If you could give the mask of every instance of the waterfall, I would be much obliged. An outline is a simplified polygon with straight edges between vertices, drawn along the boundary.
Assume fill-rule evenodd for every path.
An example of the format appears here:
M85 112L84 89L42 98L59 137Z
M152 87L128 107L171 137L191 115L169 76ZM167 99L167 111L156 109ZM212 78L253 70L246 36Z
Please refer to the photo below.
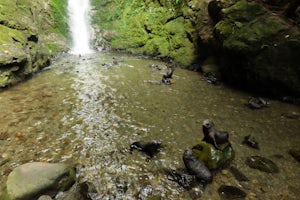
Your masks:
M90 9L89 0L68 0L69 23L70 28L73 42L72 48L70 53L75 54L85 54L92 53L93 51L90 47L90 34L89 17L89 13Z

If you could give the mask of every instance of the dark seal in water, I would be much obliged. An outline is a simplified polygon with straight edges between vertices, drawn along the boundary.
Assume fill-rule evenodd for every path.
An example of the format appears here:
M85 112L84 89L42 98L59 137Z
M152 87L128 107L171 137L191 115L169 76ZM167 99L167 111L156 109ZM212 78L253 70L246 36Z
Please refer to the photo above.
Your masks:
M144 152L149 158L151 158L156 154L157 154L162 147L161 144L162 143L157 141L145 142L138 141L133 143L130 146L130 151L137 150Z
M190 173L195 175L201 182L210 183L212 180L212 175L210 171L206 165L194 155L191 149L186 149L183 155L183 160L186 168L189 172Z
M259 145L258 143L253 136L249 135L248 135L244 137L244 141L241 143L244 144L248 145L248 146L253 148L255 149L259 149Z

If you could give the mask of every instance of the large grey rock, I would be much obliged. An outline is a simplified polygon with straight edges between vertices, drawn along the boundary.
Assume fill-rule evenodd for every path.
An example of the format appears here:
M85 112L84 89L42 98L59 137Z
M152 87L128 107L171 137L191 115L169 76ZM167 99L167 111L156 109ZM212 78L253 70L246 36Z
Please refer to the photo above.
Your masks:
M59 164L43 163L35 162L33 163L28 163L20 166L16 168L9 174L6 185L6 194L0 197L1 200L18 200L37 199L41 195L46 194L52 196L56 195L59 191L63 191L69 188L75 181L75 169L65 164Z

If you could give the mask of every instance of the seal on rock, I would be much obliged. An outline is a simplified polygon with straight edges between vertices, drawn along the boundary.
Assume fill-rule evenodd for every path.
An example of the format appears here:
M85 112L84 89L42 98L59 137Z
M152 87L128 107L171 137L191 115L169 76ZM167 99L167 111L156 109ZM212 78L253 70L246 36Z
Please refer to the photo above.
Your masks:
M198 159L193 153L191 149L186 149L183 155L183 160L186 168L189 172L190 173L195 175L199 181L206 183L204 184L212 182L212 175L210 171L204 163L204 162Z
M228 139L229 137L228 133L224 131L220 131L216 130L214 123L211 120L207 119L205 120L204 120L202 125L204 137L203 140L204 141L213 145L216 149L221 150L218 145L228 143L230 146L230 143Z

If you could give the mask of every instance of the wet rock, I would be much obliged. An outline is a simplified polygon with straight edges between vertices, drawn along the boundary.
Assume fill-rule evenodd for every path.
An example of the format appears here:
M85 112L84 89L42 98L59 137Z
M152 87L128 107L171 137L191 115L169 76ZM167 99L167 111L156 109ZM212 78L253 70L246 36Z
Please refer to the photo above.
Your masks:
M4 165L10 161L10 159L4 159L0 158L0 167Z
M126 192L128 189L128 183L126 181L120 180L118 177L116 180L116 187L118 191L118 192L122 193L126 193Z
M250 97L248 103L248 107L252 109L259 109L264 108L268 106L268 102L267 101L260 97Z
M216 74L215 74L211 72L207 72L209 73L204 73L204 79L205 79L207 83L214 85L215 85L219 83L219 81Z
M167 170L165 171L167 179L171 181L177 182L180 186L187 190L189 190L194 187L195 187L198 182L196 177L197 176L188 174L188 171L184 169L178 169L174 170Z
M64 29L63 26L58 26L54 24L53 12L57 17L60 15L66 15L66 13L61 11L59 15L57 15L57 7L53 9L46 9L46 7L50 7L50 3L44 0L38 1L33 3L31 2L19 2L15 0L10 1L6 0L1 2L0 11L1 15L0 30L0 44L6 44L0 46L0 63L1 67L0 72L0 87L6 87L17 83L27 78L44 67L50 64L50 56L64 48L66 39L57 32L61 33L65 31L56 32L58 27ZM61 20L64 16L60 16Z
M24 200L37 198L41 195L46 194L52 196L56 195L59 191L63 191L69 188L75 181L75 170L74 168L64 164L59 164L41 163L35 162L33 163L27 163L16 168L9 174L6 185L6 191L1 196L6 200L13 200L20 199Z
M162 200L163 198L161 196L157 195L151 195L146 198L144 199L147 200Z
M293 112L291 113L285 113L281 114L281 116L289 119L300 120L300 114Z
M241 182L248 181L250 180L240 171L240 170L233 166L232 165L229 169L229 171L233 174L236 179L237 180Z
M248 145L248 146L253 148L255 149L259 149L259 145L258 143L253 136L249 135L248 135L244 137L244 141L241 143L244 144Z
M262 94L271 94L277 96L296 95L300 95L300 78L298 69L299 63L299 59L298 54L300 47L299 27L294 25L290 25L287 19L278 13L274 15L273 12L269 12L267 8L259 1L252 1L240 0L230 5L222 7L222 18L215 26L215 37L220 43L222 51L222 59L220 65L223 80L234 85L249 89Z
M75 183L71 189L61 194L56 197L57 200L92 200L92 199L91 195L97 193L97 191L95 187L92 183L88 182L84 182L82 183L76 184Z
M218 192L221 198L224 199L243 199L245 198L247 194L242 190L236 187L232 186L225 185L221 185L218 190Z
M38 200L52 200L52 198L48 195L43 195L39 197Z
M140 199L144 199L151 196L152 195L154 190L153 186L149 185L146 186L140 189L142 190L139 191L138 198Z
M198 159L193 153L191 149L186 149L183 155L183 159L185 166L189 172L197 177L197 179L204 183L204 184L209 183L212 181L212 175L210 171L202 160Z
M271 173L278 173L279 171L279 169L276 164L272 161L266 158L259 156L249 156L251 157L247 157L246 162L247 165L252 168L257 169L264 172Z
M299 162L300 162L300 149L291 149L290 151L289 149L289 154L295 159Z
M204 142L201 142L193 147L192 146L192 150L195 156L200 160L204 162L207 167L211 170L213 169L217 169L222 167L229 163L234 157L235 153L231 145L227 144L227 143L219 145L219 147L223 150L218 150L214 148L214 146L208 143Z
M148 157L148 159L152 158L153 156L159 152L162 147L161 142L155 141L147 142L137 141L139 142L135 142L130 145L130 152L137 150L145 153Z

